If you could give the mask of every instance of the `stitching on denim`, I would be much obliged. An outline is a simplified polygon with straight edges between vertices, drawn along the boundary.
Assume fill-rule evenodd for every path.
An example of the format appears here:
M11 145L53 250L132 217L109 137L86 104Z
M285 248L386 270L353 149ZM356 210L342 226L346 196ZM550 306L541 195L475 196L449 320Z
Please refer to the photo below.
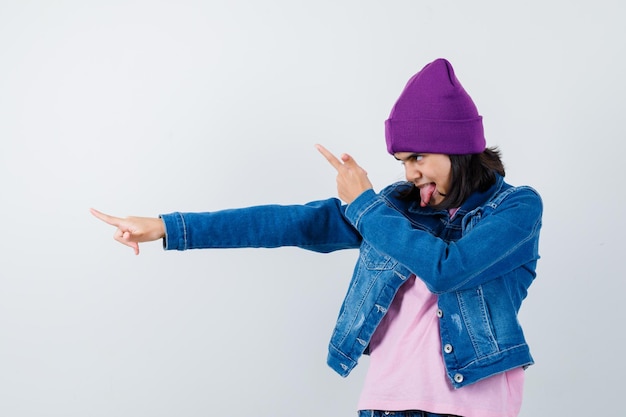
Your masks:
M499 356L507 352L518 349L528 347L527 343L522 343L494 353L484 356L477 358L461 368L455 369L460 372L466 369L470 368L474 366L478 363L491 359L493 357ZM524 364L519 365L515 365L515 367L524 366Z
M179 213L179 214L181 221L183 230L183 234L184 248L186 250L188 249L187 238L187 234L186 225L183 214L181 213Z
M383 200L377 196L375 196L371 202L368 205L358 210L357 209L356 218L354 222L355 227L359 228L358 227L363 216L373 209L374 207L379 205L383 203Z
M495 352L485 355L480 345L476 339L476 332L473 326L468 326L468 322L472 322L468 318L469 313L465 302L465 298L461 296L459 292L455 293L463 319L464 326L467 331L471 343L478 358L483 358L500 352L499 346L491 328L487 315L487 310L481 285L476 288L477 295L479 298L479 308L481 312L481 323L483 324L484 328L488 330L485 334L489 340L490 347L495 348Z

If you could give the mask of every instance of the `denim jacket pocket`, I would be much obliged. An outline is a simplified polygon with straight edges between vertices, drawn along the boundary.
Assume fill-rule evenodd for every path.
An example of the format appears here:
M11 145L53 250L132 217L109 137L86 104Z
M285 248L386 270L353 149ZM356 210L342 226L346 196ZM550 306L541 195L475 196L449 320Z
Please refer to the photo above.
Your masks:
M396 265L397 261L386 255L382 254L377 251L371 246L365 242L363 242L360 251L360 258L364 266L369 270L376 270L380 271L393 269Z
M462 318L477 358L484 357L496 353L499 349L496 339L490 314L483 292L482 285L475 288L457 292L457 297Z

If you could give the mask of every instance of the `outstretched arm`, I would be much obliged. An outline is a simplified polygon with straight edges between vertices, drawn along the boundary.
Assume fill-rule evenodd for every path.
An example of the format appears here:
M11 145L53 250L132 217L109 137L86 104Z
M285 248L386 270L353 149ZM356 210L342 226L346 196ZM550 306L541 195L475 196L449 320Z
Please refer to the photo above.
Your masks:
M119 242L134 249L135 254L139 255L139 243L153 241L161 239L165 236L165 231L163 222L160 218L138 217L131 217L121 218L108 215L92 208L90 211L95 217L112 226L117 227L114 235L114 239Z
M225 210L213 213L175 213L164 215L160 218L138 217L133 216L124 218L111 216L94 209L89 209L95 217L116 228L114 235L115 240L134 249L135 255L139 255L139 243L158 240L166 237L166 222L168 234L166 249L216 248L297 246L321 252L327 252L340 249L358 247L362 238L343 216L344 209L336 199L289 207L271 206L252 207L245 209ZM365 172L349 155L344 154L339 159L321 145L316 145L319 151L337 171L337 184L339 197L349 204L364 191L373 188Z

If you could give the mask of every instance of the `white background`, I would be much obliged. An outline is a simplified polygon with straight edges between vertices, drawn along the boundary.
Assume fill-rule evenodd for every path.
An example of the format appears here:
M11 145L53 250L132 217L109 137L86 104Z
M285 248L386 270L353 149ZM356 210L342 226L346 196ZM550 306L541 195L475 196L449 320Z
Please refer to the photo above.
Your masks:
M326 346L356 258L354 251L321 255L295 249L164 252L160 243L145 244L139 257L112 240L113 229L89 216L89 206L120 216L208 210L268 203L302 203L335 195L334 171L312 147L318 141L336 153L349 152L367 169L377 189L402 177L402 167L385 152L383 122L409 77L438 56L448 58L483 115L488 143L502 149L510 183L533 185L544 197L545 210L538 277L520 314L537 364L528 370L523 416L584 416L623 413L624 243L623 164L626 55L625 7L621 1L346 1L244 0L202 1L68 1L0 0L0 217L0 416L348 416L354 413L368 358L345 380L325 365Z

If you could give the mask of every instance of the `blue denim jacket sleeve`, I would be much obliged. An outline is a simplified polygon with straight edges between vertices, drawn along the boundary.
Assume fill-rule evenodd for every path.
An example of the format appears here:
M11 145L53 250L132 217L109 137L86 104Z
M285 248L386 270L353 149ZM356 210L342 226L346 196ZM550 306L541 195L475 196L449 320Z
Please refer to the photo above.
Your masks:
M346 216L364 239L378 251L396 260L422 279L431 292L438 294L472 288L496 277L501 276L536 259L537 255L536 237L541 226L542 203L539 195L531 187L523 187L508 195L505 201L501 202L492 213L474 225L457 242L447 242L427 232L412 227L407 218L390 206L386 197L371 190L365 191L346 208Z
M362 238L344 216L346 206L337 199L332 198L325 200L312 202L302 205L267 205L200 213L182 213L178 212L160 215L165 225L166 234L163 247L167 250L180 250L210 248L272 248L284 246L293 246L324 253L342 249L359 248Z

